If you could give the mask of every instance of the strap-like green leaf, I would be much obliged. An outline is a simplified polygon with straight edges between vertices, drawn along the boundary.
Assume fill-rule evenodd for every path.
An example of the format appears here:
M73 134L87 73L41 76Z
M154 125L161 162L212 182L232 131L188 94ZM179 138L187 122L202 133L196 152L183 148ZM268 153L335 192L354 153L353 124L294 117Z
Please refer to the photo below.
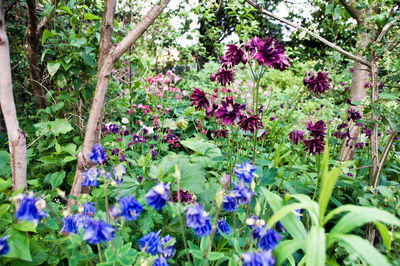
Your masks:
M281 241L278 246L274 249L275 261L276 265L281 265L285 260L295 252L300 249L304 250L307 244L307 242L303 239L292 239L294 240L289 240Z
M329 173L325 174L322 176L321 187L321 191L319 197L319 221L321 225L323 222L325 212L333 191L335 184L340 173L340 169L338 168L334 168L334 169L329 172Z
M306 253L307 258L306 261L306 265L319 266L323 266L325 265L326 255L326 251L325 246L326 240L325 235L325 231L323 227L313 226L310 231L310 234L307 242Z

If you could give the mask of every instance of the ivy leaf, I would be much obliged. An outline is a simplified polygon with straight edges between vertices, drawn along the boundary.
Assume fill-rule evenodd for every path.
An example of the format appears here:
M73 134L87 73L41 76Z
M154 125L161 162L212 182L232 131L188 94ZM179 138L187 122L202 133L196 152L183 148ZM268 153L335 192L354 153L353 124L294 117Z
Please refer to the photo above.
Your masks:
M49 61L47 64L47 68L50 75L50 76L54 76L57 72L59 69L61 65L61 63L59 62L53 61Z
M44 43L48 38L53 36L56 35L55 33L46 29L45 29L42 36L42 40L41 44L43 45Z

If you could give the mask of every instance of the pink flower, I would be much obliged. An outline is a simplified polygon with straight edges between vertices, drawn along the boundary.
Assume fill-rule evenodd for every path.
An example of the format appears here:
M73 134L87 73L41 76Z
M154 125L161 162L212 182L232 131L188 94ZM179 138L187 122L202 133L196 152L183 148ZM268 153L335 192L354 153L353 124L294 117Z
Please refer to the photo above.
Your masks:
M206 135L206 130L204 129L200 132L204 135Z
M127 112L130 114L134 113L133 112L133 110L131 109Z

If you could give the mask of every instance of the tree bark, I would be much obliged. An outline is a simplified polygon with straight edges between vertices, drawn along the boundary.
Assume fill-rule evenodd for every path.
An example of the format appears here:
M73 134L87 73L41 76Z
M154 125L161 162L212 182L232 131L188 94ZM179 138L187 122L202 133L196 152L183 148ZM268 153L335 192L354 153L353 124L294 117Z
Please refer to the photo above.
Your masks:
M10 157L10 161L12 173L12 187L14 191L22 187L26 187L26 172L27 168L26 155L26 139L23 131L20 129L16 113L13 95L9 47L5 26L4 12L2 0L0 0L0 104L6 126L9 143Z
M77 166L74 181L70 193L70 197L68 201L67 208L69 210L71 205L75 203L79 196L81 191L81 184L83 180L83 175L84 169L93 165L88 158L88 154L94 145L99 143L101 132L101 125L103 117L109 78L115 63L127 50L140 37L162 12L169 2L169 0L163 0L161 5L155 5L137 25L114 47L111 43L111 38L113 31L113 23L115 10L116 0L106 0L102 19L101 36L99 50L98 79L86 129L82 150L77 154Z

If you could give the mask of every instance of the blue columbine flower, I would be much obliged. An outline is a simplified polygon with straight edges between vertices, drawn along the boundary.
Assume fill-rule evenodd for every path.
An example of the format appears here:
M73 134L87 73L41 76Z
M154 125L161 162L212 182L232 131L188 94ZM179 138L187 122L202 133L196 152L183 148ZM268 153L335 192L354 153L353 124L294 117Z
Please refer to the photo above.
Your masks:
M172 257L174 253L174 247L175 241L171 241L173 240L171 236L169 235L166 236L160 239L160 241L163 247L162 256L166 259L168 259Z
M168 266L168 264L165 258L161 256L158 257L158 258L154 260L152 266Z
M243 265L246 266L271 266L275 265L275 260L272 256L272 254L271 250L267 251L263 251L256 253L250 253L250 252L242 254Z
M265 234L265 223L264 225L256 226L253 231L253 238L257 240L262 236Z
M278 242L281 238L281 236L272 229L270 228L266 230L266 231L261 237L259 240L258 245L258 247L264 250L273 250L278 244Z
M241 164L237 164L234 169L235 175L240 181L241 183L245 183L250 184L252 180L254 173L253 173L257 168L250 163L246 161Z
M135 198L133 196L129 195L123 198L118 202L120 206L121 210L121 215L126 221L136 220L143 208L143 206L137 202Z
M230 196L227 196L223 198L222 205L222 209L229 212L234 212L236 209L236 199Z
M35 199L33 195L26 195L22 194L16 198L20 200L20 205L18 209L15 214L15 217L18 219L28 221L32 221L35 226L37 225L42 218L47 217L47 215L44 211L37 208L38 203L40 203L41 199Z
M124 177L126 173L126 169L123 165L119 164L113 169L113 173L114 179L117 184L119 184L123 182L123 177Z
M84 180L83 180L81 185L84 186L92 186L97 187L98 183L98 181L97 179L100 175L100 171L97 169L93 167L91 169L85 170L83 174Z
M151 232L149 233L138 240L138 244L140 249L145 251L145 252L154 256L158 253L162 253L163 252L160 240L159 233Z
M158 210L162 209L165 205L167 200L168 200L168 196L169 184L165 185L162 183L158 183L158 184L148 191L145 197L146 197L146 201L149 206L156 210Z
M0 238L0 255L6 255L9 251L9 246L7 240L7 239L11 236L7 235L2 238Z
M196 206L190 206L186 208L186 225L190 228L196 228L204 226L205 222L206 224L207 214L205 214L204 210L201 204L197 204Z
M217 229L218 227L217 234L220 235L222 234L219 232L225 233L223 234L229 235L230 233L230 228L226 222L226 220L222 218L217 222Z
M64 233L70 234L71 233L77 233L77 228L74 219L74 217L70 215L69 215L64 218L63 217L61 232Z
M97 144L95 144L92 149L89 153L88 155L90 160L94 163L101 164L105 162L105 151L103 147Z
M74 221L77 227L78 228L82 228L84 231L87 228L88 224L88 223L91 219L91 217L87 215L81 214L75 214L74 216L73 214Z
M212 230L212 228L210 222L210 216L207 216L204 225L200 226L196 228L194 228L194 234L200 237L206 236L210 234Z
M83 240L85 240L90 244L99 244L99 243L107 241L111 241L114 237L115 230L112 226L108 224L103 221L98 221L91 219L88 222L86 229L83 236Z
M109 215L112 219L117 220L119 219L121 215L121 211L120 207L117 206L117 205L113 205L115 206L110 207L108 211Z
M86 202L82 204L83 208L83 214L85 215L94 216L96 213L94 206L94 203L90 202Z
M232 190L230 195L236 199L238 204L247 204L250 202L252 194L253 194L250 190L250 189L243 185L236 185Z

